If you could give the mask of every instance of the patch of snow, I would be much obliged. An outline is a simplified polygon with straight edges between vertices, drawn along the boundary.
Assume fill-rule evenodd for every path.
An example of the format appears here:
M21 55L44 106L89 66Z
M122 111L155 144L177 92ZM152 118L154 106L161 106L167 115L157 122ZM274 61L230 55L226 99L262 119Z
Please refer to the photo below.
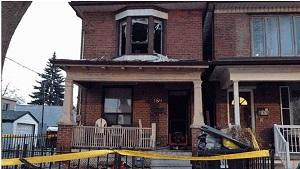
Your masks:
M124 55L120 57L113 59L113 61L140 61L157 62L171 62L180 61L177 59L171 59L166 56L159 54L155 54L157 55Z
M58 131L58 127L49 127L48 126L47 131Z

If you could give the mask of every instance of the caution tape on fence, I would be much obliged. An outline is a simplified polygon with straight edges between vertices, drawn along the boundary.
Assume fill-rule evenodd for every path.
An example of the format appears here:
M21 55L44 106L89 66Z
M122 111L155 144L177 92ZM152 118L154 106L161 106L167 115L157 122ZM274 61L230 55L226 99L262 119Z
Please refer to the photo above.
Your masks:
M41 156L31 157L25 158L28 162L33 164L42 163L53 162L73 160L80 159L90 158L104 156L108 154L115 153L122 155L140 157L152 159L176 160L177 160L200 161L217 160L221 160L244 159L248 158L269 157L269 154L270 155L268 150L263 150L247 152L232 154L221 155L211 156L203 156L199 157L189 156L179 156L153 152L147 151L122 150L93 150L91 151L79 152L75 153L71 153L55 155L47 156ZM18 159L20 158L15 158L11 159L3 159L1 160L2 166L3 166L19 165L23 163Z

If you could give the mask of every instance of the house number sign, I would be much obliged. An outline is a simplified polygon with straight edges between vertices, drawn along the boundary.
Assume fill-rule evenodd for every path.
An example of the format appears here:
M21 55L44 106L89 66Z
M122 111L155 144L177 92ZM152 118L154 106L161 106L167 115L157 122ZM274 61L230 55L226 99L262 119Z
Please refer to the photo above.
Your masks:
M162 102L162 98L154 98L153 101L155 103L161 103Z

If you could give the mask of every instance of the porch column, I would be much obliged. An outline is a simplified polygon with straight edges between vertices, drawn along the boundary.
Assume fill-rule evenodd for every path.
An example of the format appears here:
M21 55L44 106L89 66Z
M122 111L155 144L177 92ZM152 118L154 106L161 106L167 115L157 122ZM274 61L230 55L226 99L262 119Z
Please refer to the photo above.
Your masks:
M200 127L205 124L204 123L203 113L202 104L202 90L201 86L202 82L201 80L197 81L193 81L194 87L194 110L192 122L191 127L190 125L191 131L191 135L192 151L192 155L195 156L197 155L198 145L198 136L199 136L201 132Z
M194 113L192 122L191 127L192 128L200 128L203 124L204 126L204 121L202 105L202 86L201 88L202 81L200 80L198 81L193 81L194 87Z
M239 101L240 103L239 96L239 86L238 81L233 81L233 87L234 91L233 89L234 97L234 119L235 125L238 125L239 127L240 123L240 112L239 103L240 105Z
M73 117L72 111L73 107L73 80L67 79L65 81L64 97L63 108L63 112L60 118L59 123L61 125L72 125L74 124L73 120L72 116Z

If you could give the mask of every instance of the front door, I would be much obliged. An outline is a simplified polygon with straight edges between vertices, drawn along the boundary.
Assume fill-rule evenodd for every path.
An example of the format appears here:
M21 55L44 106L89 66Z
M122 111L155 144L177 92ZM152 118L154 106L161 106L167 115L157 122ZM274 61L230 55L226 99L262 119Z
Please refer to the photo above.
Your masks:
M252 116L251 109L252 105L251 100L251 92L239 92L240 114L240 124L242 128L252 128ZM234 105L233 96L233 92L229 92L229 103L230 119L230 123L233 124L234 124Z
M173 146L187 145L188 129L188 92L186 91L171 91L169 92L168 101L169 123L169 143L172 147Z

